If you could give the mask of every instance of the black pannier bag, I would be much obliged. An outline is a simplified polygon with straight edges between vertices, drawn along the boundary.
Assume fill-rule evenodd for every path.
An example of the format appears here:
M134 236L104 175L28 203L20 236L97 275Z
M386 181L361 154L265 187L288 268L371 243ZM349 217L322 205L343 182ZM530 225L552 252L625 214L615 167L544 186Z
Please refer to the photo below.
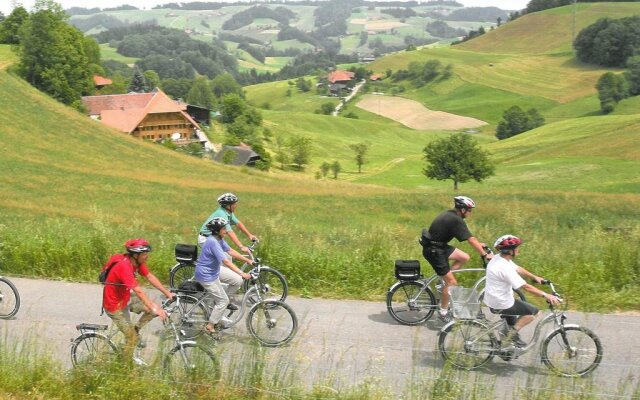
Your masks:
M395 260L395 275L397 279L404 281L414 281L420 279L420 262L417 260Z
M193 263L197 260L198 250L197 245L181 244L176 244L175 249L175 257L177 262L182 263Z
M205 290L202 284L197 281L192 280L188 280L181 283L178 287L178 291L184 293L189 294L195 296L202 294Z

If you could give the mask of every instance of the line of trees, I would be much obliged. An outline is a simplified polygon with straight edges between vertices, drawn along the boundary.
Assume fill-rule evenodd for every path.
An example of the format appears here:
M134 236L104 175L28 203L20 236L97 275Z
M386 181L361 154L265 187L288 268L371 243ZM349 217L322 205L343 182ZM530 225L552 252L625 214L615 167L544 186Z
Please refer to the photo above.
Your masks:
M501 140L517 135L521 133L538 127L544 125L545 121L544 118L537 109L533 108L528 109L526 112L518 106L514 105L504 112L501 121L498 123L496 131L496 137Z

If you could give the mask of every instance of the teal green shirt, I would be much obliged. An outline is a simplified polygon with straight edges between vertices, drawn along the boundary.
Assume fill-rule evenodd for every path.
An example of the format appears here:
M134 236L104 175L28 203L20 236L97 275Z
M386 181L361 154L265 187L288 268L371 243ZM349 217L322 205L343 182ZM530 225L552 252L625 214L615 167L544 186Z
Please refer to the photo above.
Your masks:
M204 236L208 236L212 235L209 229L207 229L207 224L213 219L217 217L221 217L226 219L229 223L226 226L227 231L233 232L232 225L236 225L240 222L233 213L229 213L227 210L222 207L220 207L214 211L203 224L200 229L199 233Z

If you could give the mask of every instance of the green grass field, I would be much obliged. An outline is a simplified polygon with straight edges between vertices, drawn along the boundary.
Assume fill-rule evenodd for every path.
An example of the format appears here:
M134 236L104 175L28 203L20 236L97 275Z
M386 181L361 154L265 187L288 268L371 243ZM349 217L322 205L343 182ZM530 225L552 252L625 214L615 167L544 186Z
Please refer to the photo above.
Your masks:
M109 60L113 60L121 62L130 65L135 63L139 59L137 58L124 56L118 53L117 50L111 47L107 44L100 44L100 48L101 58L102 61Z

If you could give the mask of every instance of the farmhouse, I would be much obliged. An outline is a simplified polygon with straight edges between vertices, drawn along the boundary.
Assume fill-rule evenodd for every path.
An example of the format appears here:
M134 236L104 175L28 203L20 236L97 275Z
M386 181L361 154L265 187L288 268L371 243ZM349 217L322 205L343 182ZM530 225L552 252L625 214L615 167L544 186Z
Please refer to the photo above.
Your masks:
M132 93L121 95L86 96L81 99L90 117L100 121L106 125L138 138L158 141L168 139L185 144L193 142L200 142L206 145L208 140L195 120L186 112L187 104L177 102L171 99L157 87L152 93Z
M261 157L249 146L243 143L237 146L230 146L226 145L213 157L214 161L239 166L245 165L250 166L255 166L256 162L261 160Z
M355 76L355 72L340 70L336 70L328 74L327 79L329 83L329 88L331 95L338 96L342 90L347 88L353 83Z

